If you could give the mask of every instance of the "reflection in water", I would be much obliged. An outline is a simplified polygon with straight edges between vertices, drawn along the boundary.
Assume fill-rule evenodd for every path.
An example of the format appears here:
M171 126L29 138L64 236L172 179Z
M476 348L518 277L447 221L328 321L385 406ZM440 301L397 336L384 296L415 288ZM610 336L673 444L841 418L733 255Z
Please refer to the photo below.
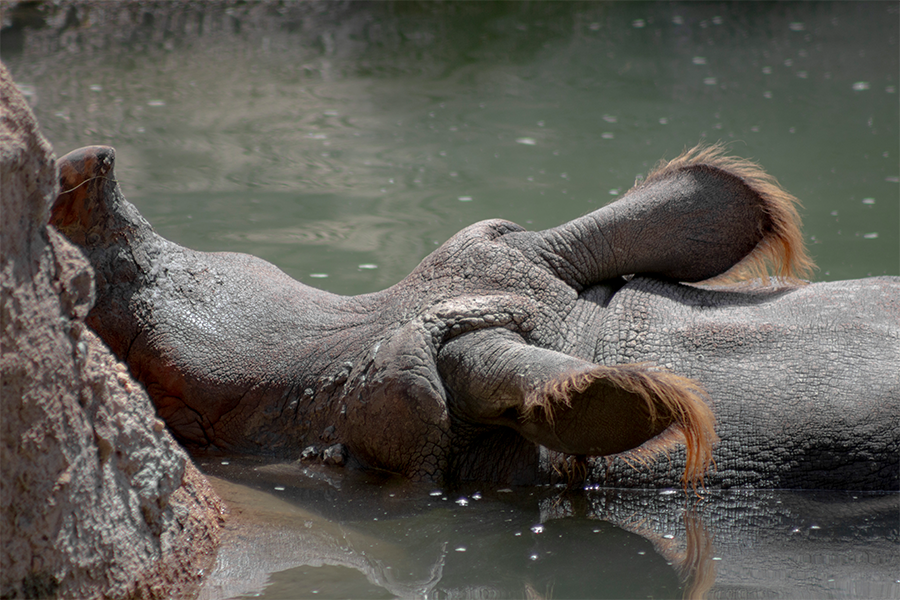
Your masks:
M772 491L709 492L699 498L678 490L631 490L593 489L574 492L552 487L531 488L435 490L406 482L291 465L265 465L231 460L228 466L212 460L202 465L232 509L217 566L202 592L205 600L264 592L264 597L305 596L318 592L322 597L565 598L896 597L900 590L895 568L900 558L900 534L897 523L900 495Z
M193 249L248 252L263 257L304 282L345 294L375 291L401 280L430 251L466 224L500 216L532 229L550 227L596 208L623 193L658 160L702 140L731 142L735 154L755 158L804 202L805 231L824 280L900 273L898 181L898 9L896 3L602 3L248 2L228 5L171 2L67 3L4 3L0 52L59 155L86 144L107 143L118 149L117 172L128 197L163 235ZM218 568L203 592L207 599L246 594L347 597L701 597L898 597L898 497L745 492L705 494L702 503L677 493L597 490L561 496L557 489L469 490L447 496L390 481L348 483L328 472L208 466L233 509Z

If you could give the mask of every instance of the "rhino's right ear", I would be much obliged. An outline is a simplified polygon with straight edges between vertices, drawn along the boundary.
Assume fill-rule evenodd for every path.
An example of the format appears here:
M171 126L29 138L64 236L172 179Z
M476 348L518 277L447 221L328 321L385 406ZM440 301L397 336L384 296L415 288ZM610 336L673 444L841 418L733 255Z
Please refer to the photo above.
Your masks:
M557 352L528 345L520 336L505 329L487 329L468 333L446 342L438 356L439 371L450 393L450 411L458 417L477 423L510 426L527 439L553 450L574 455L608 455L629 451L668 430L680 431L687 449L687 462L683 480L686 485L700 482L712 459L712 446L717 440L712 412L704 401L702 389L692 380L644 365L601 366Z

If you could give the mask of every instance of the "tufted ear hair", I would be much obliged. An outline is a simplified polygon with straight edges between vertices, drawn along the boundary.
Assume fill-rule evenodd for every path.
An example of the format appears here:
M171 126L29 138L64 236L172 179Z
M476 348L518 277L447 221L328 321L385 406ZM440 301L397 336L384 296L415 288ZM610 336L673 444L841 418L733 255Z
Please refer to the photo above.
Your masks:
M602 366L561 353L528 345L520 336L505 329L488 329L466 333L447 342L438 354L438 369L449 392L450 411L458 417L472 422L510 427L529 440L553 450L573 455L599 456L627 452L653 439L652 452L664 451L678 440L683 441L687 449L687 465L682 479L685 485L698 485L712 461L712 449L717 440L714 416L704 400L706 395L695 381L643 364Z
M807 277L813 265L803 245L796 199L780 187L773 178L752 162L726 156L721 146L695 148L662 165L618 200L582 217L546 231L511 233L500 238L506 243L517 248L533 261L546 266L578 291L607 279L632 274L653 275L686 282L700 282L726 275L730 279L753 276L766 278L770 269L781 278Z

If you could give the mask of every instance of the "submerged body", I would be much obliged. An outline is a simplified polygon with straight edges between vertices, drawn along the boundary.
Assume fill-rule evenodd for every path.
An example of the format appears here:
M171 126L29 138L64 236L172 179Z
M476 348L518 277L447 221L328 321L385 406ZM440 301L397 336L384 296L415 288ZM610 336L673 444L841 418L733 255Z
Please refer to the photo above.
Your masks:
M61 194L54 208L54 223L87 253L98 274L98 301L88 321L145 385L172 431L189 447L325 461L332 464L382 469L442 483L464 480L528 483L547 481L571 458L618 455L627 463L648 462L636 469L602 458L588 460L588 478L609 485L671 486L681 476L695 483L715 459L708 485L769 487L841 487L895 489L898 485L898 397L900 393L900 280L894 278L807 285L796 281L775 287L703 289L676 282L697 282L769 261L785 276L808 267L791 198L753 165L722 156L718 150L695 151L664 166L620 200L589 215L544 232L529 232L507 221L486 221L466 228L425 259L409 277L383 292L354 297L337 296L298 283L270 264L248 255L196 252L162 239L122 196L112 176L113 149L92 146L61 159ZM674 460L646 460L664 449Z

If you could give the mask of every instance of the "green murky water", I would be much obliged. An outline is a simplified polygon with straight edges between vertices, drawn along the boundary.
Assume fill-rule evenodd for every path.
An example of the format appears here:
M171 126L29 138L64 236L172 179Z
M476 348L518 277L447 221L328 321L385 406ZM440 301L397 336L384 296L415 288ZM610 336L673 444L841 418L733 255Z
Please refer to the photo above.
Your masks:
M264 257L303 282L348 295L393 285L458 229L481 219L502 217L532 228L550 227L594 209L623 193L657 162L699 142L725 141L733 153L757 160L803 202L804 229L821 281L900 273L898 3L328 3L252 3L228 5L143 4L123 8L107 2L76 10L6 4L3 12L2 55L59 155L88 143L114 145L122 190L163 235L194 249L244 251ZM457 498L369 483L351 492L307 474L281 475L249 468L219 474L250 487L223 487L261 510L245 529L231 532L224 561L206 593L208 598L265 592L268 597L678 597L708 590L709 597L899 597L897 495L887 502L836 495L818 498L762 493L708 499L699 512L654 491L644 497L559 499L552 490L469 490Z

